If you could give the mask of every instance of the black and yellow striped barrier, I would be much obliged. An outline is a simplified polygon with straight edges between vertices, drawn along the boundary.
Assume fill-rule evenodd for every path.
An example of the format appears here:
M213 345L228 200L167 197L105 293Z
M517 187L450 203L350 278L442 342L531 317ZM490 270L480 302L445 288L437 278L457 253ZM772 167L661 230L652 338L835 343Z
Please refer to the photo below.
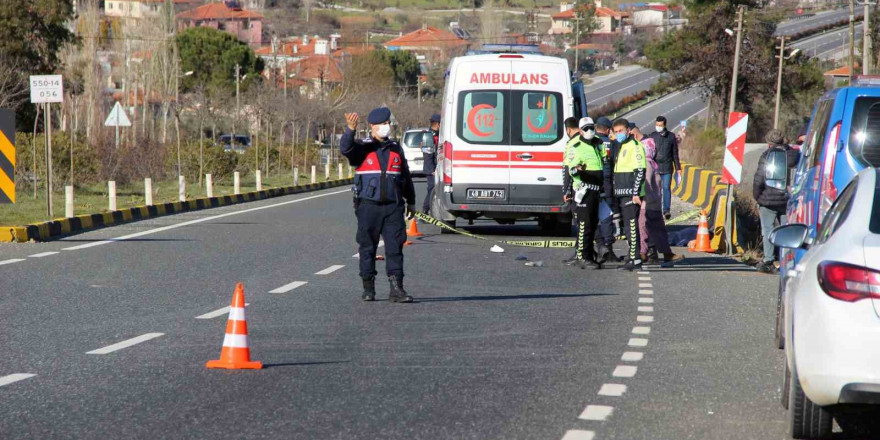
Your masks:
M15 166L16 162L15 137L15 114L13 110L4 109L0 109L0 204L11 203L15 203Z
M707 211L709 223L714 236L711 242L712 248L722 250L726 248L724 241L724 232L726 216L727 190L727 185L721 182L721 174L717 172L700 168L693 165L684 163L682 167L682 178L680 184L673 184L672 193L684 201ZM738 241L736 228L734 224L732 240L737 251L741 251Z
M162 216L230 205L342 186L353 183L353 178L320 182L320 183L269 189L234 195L195 199L184 202L175 202L146 206L133 207L111 212L99 213L59 219L41 223L0 228L0 242L15 242L44 241L61 236L128 222Z

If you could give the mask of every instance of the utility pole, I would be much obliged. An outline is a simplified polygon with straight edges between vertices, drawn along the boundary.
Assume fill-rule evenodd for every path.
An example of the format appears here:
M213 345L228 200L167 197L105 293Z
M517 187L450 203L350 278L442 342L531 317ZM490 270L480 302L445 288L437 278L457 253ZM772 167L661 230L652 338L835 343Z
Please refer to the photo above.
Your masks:
M234 139L236 132L236 123L239 112L240 104L240 65L236 63L235 68L235 73L236 95L236 105L235 114L233 117L233 128L232 132L233 138L230 143L234 144Z
M573 71L576 72L579 70L579 53L580 31L579 27L580 19L577 13L577 3L574 4L575 12L574 14L576 27L575 36L575 61Z
M787 37L781 36L777 38L780 40L779 53L778 57L779 59L778 75L777 79L776 96L774 119L773 127L774 129L778 128L778 124L780 108L781 92L781 87L783 67L785 44Z
M870 3L865 1L864 8L863 31L863 48L862 75L869 75L871 70L871 56L873 52L872 42L870 38L871 33L870 32L871 27L870 22Z
M855 55L854 53L855 45L855 29L854 25L855 19L855 11L854 0L849 0L849 8L850 12L849 17L849 34L850 38L849 45L849 84L852 84L852 79L854 75L855 71L854 59Z
M49 219L53 219L53 176L52 153L52 128L51 107L51 103L45 103L45 120L46 148L46 162L47 190L47 214Z
M728 114L735 112L735 106L737 90L737 85L741 46L742 42L742 33L744 14L745 11L744 6L739 6L737 12L737 36L735 48L731 90ZM727 206L725 231L725 235L728 255L734 255L734 249L732 241L733 233L732 231L735 224L734 218L735 214L733 209L734 203L734 196L732 184L728 183L727 188Z
M287 94L287 87L288 89L287 82L288 78L287 69L287 61L283 61L284 64L283 69L283 78L284 86L283 84L285 102L286 100L288 95Z

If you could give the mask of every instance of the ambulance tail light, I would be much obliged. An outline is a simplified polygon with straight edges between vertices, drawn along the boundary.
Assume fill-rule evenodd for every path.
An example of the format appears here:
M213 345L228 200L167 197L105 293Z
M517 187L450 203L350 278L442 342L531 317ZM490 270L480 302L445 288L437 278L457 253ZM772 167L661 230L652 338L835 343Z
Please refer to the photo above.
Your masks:
M453 156L453 145L449 141L445 141L442 145L442 151L443 177L443 181L444 185L452 185L452 170L453 166L452 162Z

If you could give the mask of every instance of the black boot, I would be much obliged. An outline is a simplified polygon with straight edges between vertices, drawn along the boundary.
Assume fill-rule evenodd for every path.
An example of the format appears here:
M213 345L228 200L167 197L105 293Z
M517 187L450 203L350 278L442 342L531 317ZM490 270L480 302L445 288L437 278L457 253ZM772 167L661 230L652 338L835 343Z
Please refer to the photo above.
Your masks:
M605 262L618 262L622 261L623 257L618 257L610 247L608 247L607 250L602 257L604 263Z
M569 258L562 261L563 264L571 266L576 264L580 261L577 256L577 252Z
M362 301L375 301L376 292L375 289L375 277L370 277L368 278L362 278L363 286Z
M619 267L618 266L618 270L623 270L632 272L633 271L638 270L642 270L642 261L640 260L632 261L634 260L628 260L625 264Z
M584 269L595 270L598 270L602 268L601 263L597 262L594 258L589 258L585 260L582 260L580 268Z
M409 303L413 302L413 298L407 294L403 286L403 276L399 275L389 277L390 287L391 289L389 297L389 302L402 303Z

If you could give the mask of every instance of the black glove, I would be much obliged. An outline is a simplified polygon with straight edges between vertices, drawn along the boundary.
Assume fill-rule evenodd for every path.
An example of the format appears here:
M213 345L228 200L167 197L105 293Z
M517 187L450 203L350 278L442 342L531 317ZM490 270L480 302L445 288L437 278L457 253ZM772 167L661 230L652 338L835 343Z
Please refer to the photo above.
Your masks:
M406 219L410 220L414 218L415 216L416 211L415 206L414 204L407 204L406 207Z

